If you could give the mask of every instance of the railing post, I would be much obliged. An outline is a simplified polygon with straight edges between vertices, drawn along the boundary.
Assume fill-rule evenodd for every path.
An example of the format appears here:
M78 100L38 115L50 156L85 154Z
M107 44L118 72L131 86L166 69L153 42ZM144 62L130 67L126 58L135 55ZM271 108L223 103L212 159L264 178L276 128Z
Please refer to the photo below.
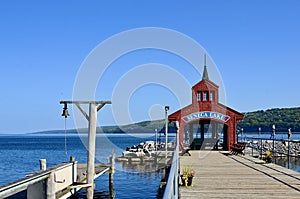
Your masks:
M46 188L46 195L47 197L45 198L50 199L55 199L56 197L55 183L54 180L55 176L54 178L55 173L53 172L51 172L49 178L47 179Z
M168 154L168 114L169 106L165 106L165 167L167 167L167 166L168 160L167 162Z
M41 159L39 160L40 164L40 170L46 170L46 159Z
M263 149L262 138L260 138L260 156L262 160L262 151Z
M94 181L95 169L94 165L95 157L96 134L96 130L97 112L97 107L95 103L90 103L89 106L89 125L88 144L88 153L87 172L87 184L91 185L87 188L87 196L86 194L87 199L92 199L94 195Z
M68 162L73 163L72 168L72 183L76 182L77 174L77 165L75 169L75 164L77 164L75 160L75 156L70 156L70 161Z
M113 181L113 177L115 170L115 155L113 150L112 152L112 156L111 154L110 162L111 166L109 176L109 187L110 197L113 198L114 198L114 194L115 196L114 192Z
M254 146L253 137L251 139L251 155L253 158L253 150Z
M288 140L288 169L290 169L290 140Z
M177 127L176 136L176 149L174 155L176 155L176 160L175 158L176 163L175 172L175 177L174 181L175 191L174 196L175 194L175 198L179 198L179 187L178 183L179 179L179 172L178 174L179 168L179 123L180 122L176 121L176 129Z
M163 199L178 199L179 197L179 189L178 184L179 176L178 172L179 168L179 134L177 130L176 144L173 155L171 167L169 174L163 197ZM177 125L177 126L179 130L178 123Z
M275 138L276 134L275 129L275 125L272 125L272 130L273 144L273 151L274 163L276 163L276 152L275 149L276 151L275 146Z

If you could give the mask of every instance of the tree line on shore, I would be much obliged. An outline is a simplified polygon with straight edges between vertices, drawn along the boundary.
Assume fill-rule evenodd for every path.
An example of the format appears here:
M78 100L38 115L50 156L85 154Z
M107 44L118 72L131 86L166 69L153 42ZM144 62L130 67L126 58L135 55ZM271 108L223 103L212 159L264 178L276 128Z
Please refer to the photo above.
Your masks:
M278 132L287 132L290 127L293 132L300 132L300 107L295 107L297 108L277 108L265 110L261 110L257 111L244 113L245 114L245 118L238 124L237 129L241 131L242 127L244 132L258 132L260 127L262 133L263 132L271 132L272 130L272 126L275 125L275 130Z

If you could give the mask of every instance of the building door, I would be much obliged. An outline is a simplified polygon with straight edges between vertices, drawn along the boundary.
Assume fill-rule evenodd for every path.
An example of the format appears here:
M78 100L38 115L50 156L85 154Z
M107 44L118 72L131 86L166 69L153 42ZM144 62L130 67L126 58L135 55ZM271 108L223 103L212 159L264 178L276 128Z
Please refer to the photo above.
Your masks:
M222 135L223 139L222 143L223 149L224 150L228 150L229 146L228 145L228 126L224 124L223 133L223 137Z

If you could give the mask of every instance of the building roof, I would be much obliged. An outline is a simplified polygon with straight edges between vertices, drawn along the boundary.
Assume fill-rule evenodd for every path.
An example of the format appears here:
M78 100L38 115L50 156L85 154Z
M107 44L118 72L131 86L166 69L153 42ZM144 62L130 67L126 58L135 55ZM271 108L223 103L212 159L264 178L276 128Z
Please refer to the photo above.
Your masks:
M218 102L214 104L214 108L210 111L213 111L214 109L218 110L222 110L222 112L230 112L235 115L236 119L240 119L240 120L244 118L244 115L241 113L226 106L222 104L217 101ZM196 87L197 86L199 86L203 84L208 85L206 84L211 84L216 90L218 93L218 88L220 87L213 82L209 80L209 78L206 64L205 62L203 71L202 80L196 84L192 87L193 91ZM195 102L191 102L193 103L173 113L167 117L171 120L173 120L176 118L181 117L182 110L186 114L191 113L195 111L194 106L195 106ZM205 109L201 102L201 105L197 104L196 107L201 107L202 110L198 109L200 111L206 111L206 107ZM206 63L206 58L205 57L205 61ZM208 103L210 102L206 102L204 103Z

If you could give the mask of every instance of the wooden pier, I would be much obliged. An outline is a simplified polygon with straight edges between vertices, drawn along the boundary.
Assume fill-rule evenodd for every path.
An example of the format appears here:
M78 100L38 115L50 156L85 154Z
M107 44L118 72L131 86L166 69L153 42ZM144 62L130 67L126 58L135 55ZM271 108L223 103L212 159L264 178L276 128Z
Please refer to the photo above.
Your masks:
M210 151L190 151L191 156L184 156L180 157L180 162L181 172L183 167L189 167L195 171L195 176L191 187L180 186L180 198L188 199L197 198L269 198L283 198L287 199L292 198L300 198L300 173L290 170L274 164L264 164L261 160L247 156L232 155L228 152Z
M47 170L45 165L41 165L41 170L37 171L33 173L29 174L24 178L8 184L0 186L0 198L5 198L19 193L23 191L26 191L27 198L57 198L62 199L67 198L74 194L83 188L93 187L93 185L87 183L87 164L78 164L72 157L72 161L47 168ZM113 181L114 165L114 154L111 158L110 164L95 164L94 170L95 171L93 180L106 173L109 173L109 185L112 192L113 192L112 181Z

